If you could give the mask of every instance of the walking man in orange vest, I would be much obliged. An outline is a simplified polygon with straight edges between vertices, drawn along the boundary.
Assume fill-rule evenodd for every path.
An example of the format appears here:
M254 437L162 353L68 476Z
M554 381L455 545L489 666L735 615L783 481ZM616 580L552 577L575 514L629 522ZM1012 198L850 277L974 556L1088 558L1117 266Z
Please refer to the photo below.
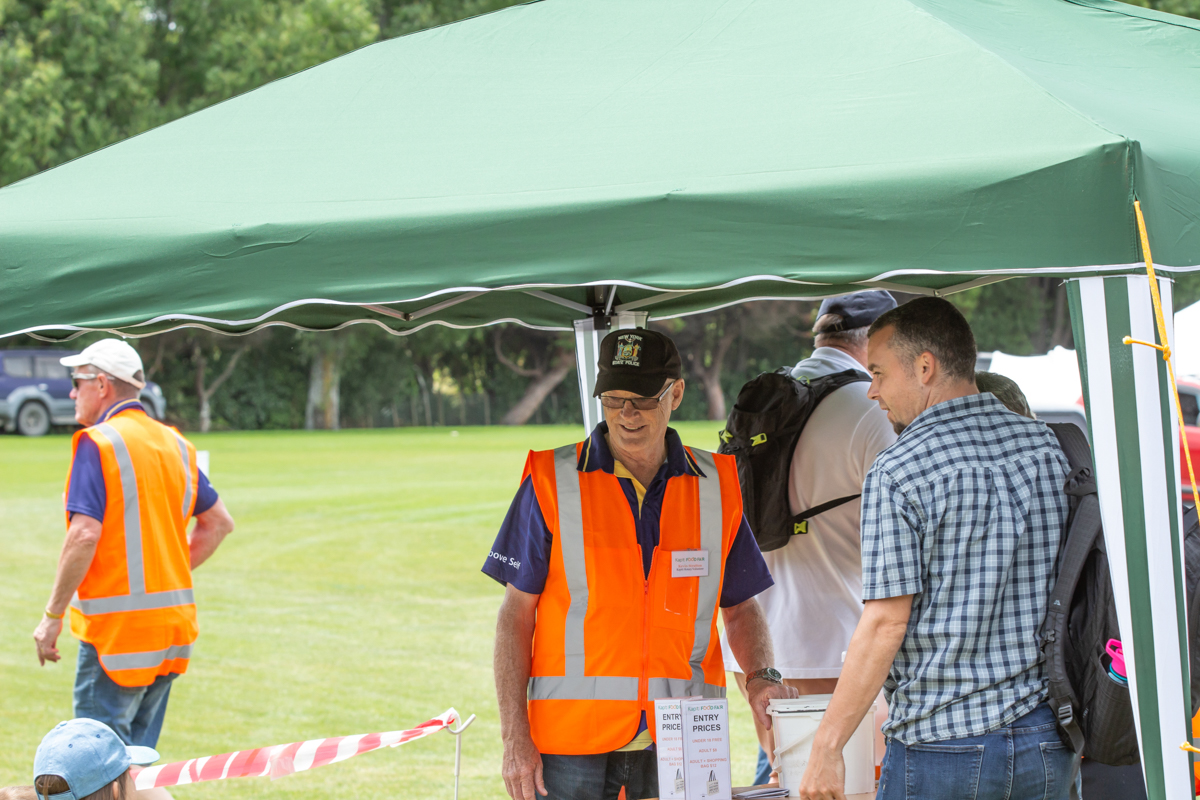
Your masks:
M522 483L482 571L506 586L497 626L494 665L504 750L503 777L512 800L533 800L544 794L555 800L615 800L623 786L628 800L659 796L651 717L655 698L725 695L725 672L715 622L721 608L730 646L747 674L748 697L755 717L769 728L766 706L770 699L796 696L774 669L770 633L755 597L773 583L744 516L734 458L685 447L667 423L685 393L679 354L669 337L643 328L613 331L601 342L596 396L601 398L605 419L584 442L529 454Z
M198 630L190 571L209 558L232 528L234 522L197 464L195 448L175 430L148 417L137 397L145 384L141 359L130 344L107 338L60 362L72 368L77 421L86 427L75 434L65 496L67 531L50 599L34 635L40 663L60 660L56 644L69 606L72 631L80 640L74 696L74 714L108 724L127 745L156 747L173 679L186 671ZM186 529L193 516L197 520L190 537Z

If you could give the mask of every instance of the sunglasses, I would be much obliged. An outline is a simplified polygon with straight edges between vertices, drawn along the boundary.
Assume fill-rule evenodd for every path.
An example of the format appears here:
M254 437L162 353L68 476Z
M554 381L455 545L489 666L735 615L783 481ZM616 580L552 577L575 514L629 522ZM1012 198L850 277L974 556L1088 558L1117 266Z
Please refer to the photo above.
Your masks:
M620 398L609 395L600 395L600 400L603 407L611 409L623 409L625 403L631 403L634 409L641 411L649 411L656 408L671 389L675 381L671 381L665 388L661 394L655 397Z
M99 377L99 373L73 373L71 376L71 380L74 388L78 389L81 381L93 380Z

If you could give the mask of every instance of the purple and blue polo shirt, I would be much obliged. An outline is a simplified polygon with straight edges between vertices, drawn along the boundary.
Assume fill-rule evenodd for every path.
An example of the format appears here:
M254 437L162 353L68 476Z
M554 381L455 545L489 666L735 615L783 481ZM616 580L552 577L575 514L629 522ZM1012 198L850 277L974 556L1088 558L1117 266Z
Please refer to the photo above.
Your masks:
M72 515L78 513L103 522L107 504L107 496L98 446L89 436L82 436L80 440L73 461L69 490L66 502L66 511ZM199 515L210 509L217 501L218 495L203 471L198 471L198 488L193 515ZM111 406L102 416L99 422L106 421L122 411L133 409L144 411L143 405L136 400L128 400Z

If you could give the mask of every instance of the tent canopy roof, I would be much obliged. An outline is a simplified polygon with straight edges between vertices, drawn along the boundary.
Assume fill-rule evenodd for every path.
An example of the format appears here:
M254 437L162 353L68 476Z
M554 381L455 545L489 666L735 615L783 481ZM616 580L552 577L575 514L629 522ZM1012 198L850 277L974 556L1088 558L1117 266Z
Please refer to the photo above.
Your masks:
M589 287L618 286L615 307L673 316L758 297L818 297L872 285L916 291L950 291L1012 275L1069 275L1128 269L1139 257L1131 200L1143 199L1157 261L1183 269L1200 263L1200 24L1103 0L850 0L820 4L775 0L544 0L369 46L0 190L0 335L31 331L53 339L100 328L139 336L190 323L240 333L274 322L324 330L364 319L404 332L431 323L478 325L504 320L564 328L609 294Z

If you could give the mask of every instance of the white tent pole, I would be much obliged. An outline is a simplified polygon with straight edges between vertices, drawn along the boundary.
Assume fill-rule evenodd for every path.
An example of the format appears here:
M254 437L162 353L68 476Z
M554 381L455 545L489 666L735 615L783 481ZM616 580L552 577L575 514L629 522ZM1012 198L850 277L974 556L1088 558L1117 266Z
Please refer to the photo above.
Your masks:
M600 343L610 330L645 327L648 319L648 312L619 312L608 316L602 308L597 315L574 322L577 366L583 422L586 433L590 433L603 418L600 401L592 396L596 381L598 352ZM611 309L612 300L615 295L615 286L607 298L607 308Z
M1191 735L1186 610L1183 585L1179 439L1165 362L1154 348L1123 343L1124 336L1155 343L1157 335L1147 276L1141 276L1075 278L1067 284L1087 411L1106 546L1148 796L1152 800L1191 800L1194 796L1190 757L1179 748ZM1171 281L1159 279L1170 337Z

